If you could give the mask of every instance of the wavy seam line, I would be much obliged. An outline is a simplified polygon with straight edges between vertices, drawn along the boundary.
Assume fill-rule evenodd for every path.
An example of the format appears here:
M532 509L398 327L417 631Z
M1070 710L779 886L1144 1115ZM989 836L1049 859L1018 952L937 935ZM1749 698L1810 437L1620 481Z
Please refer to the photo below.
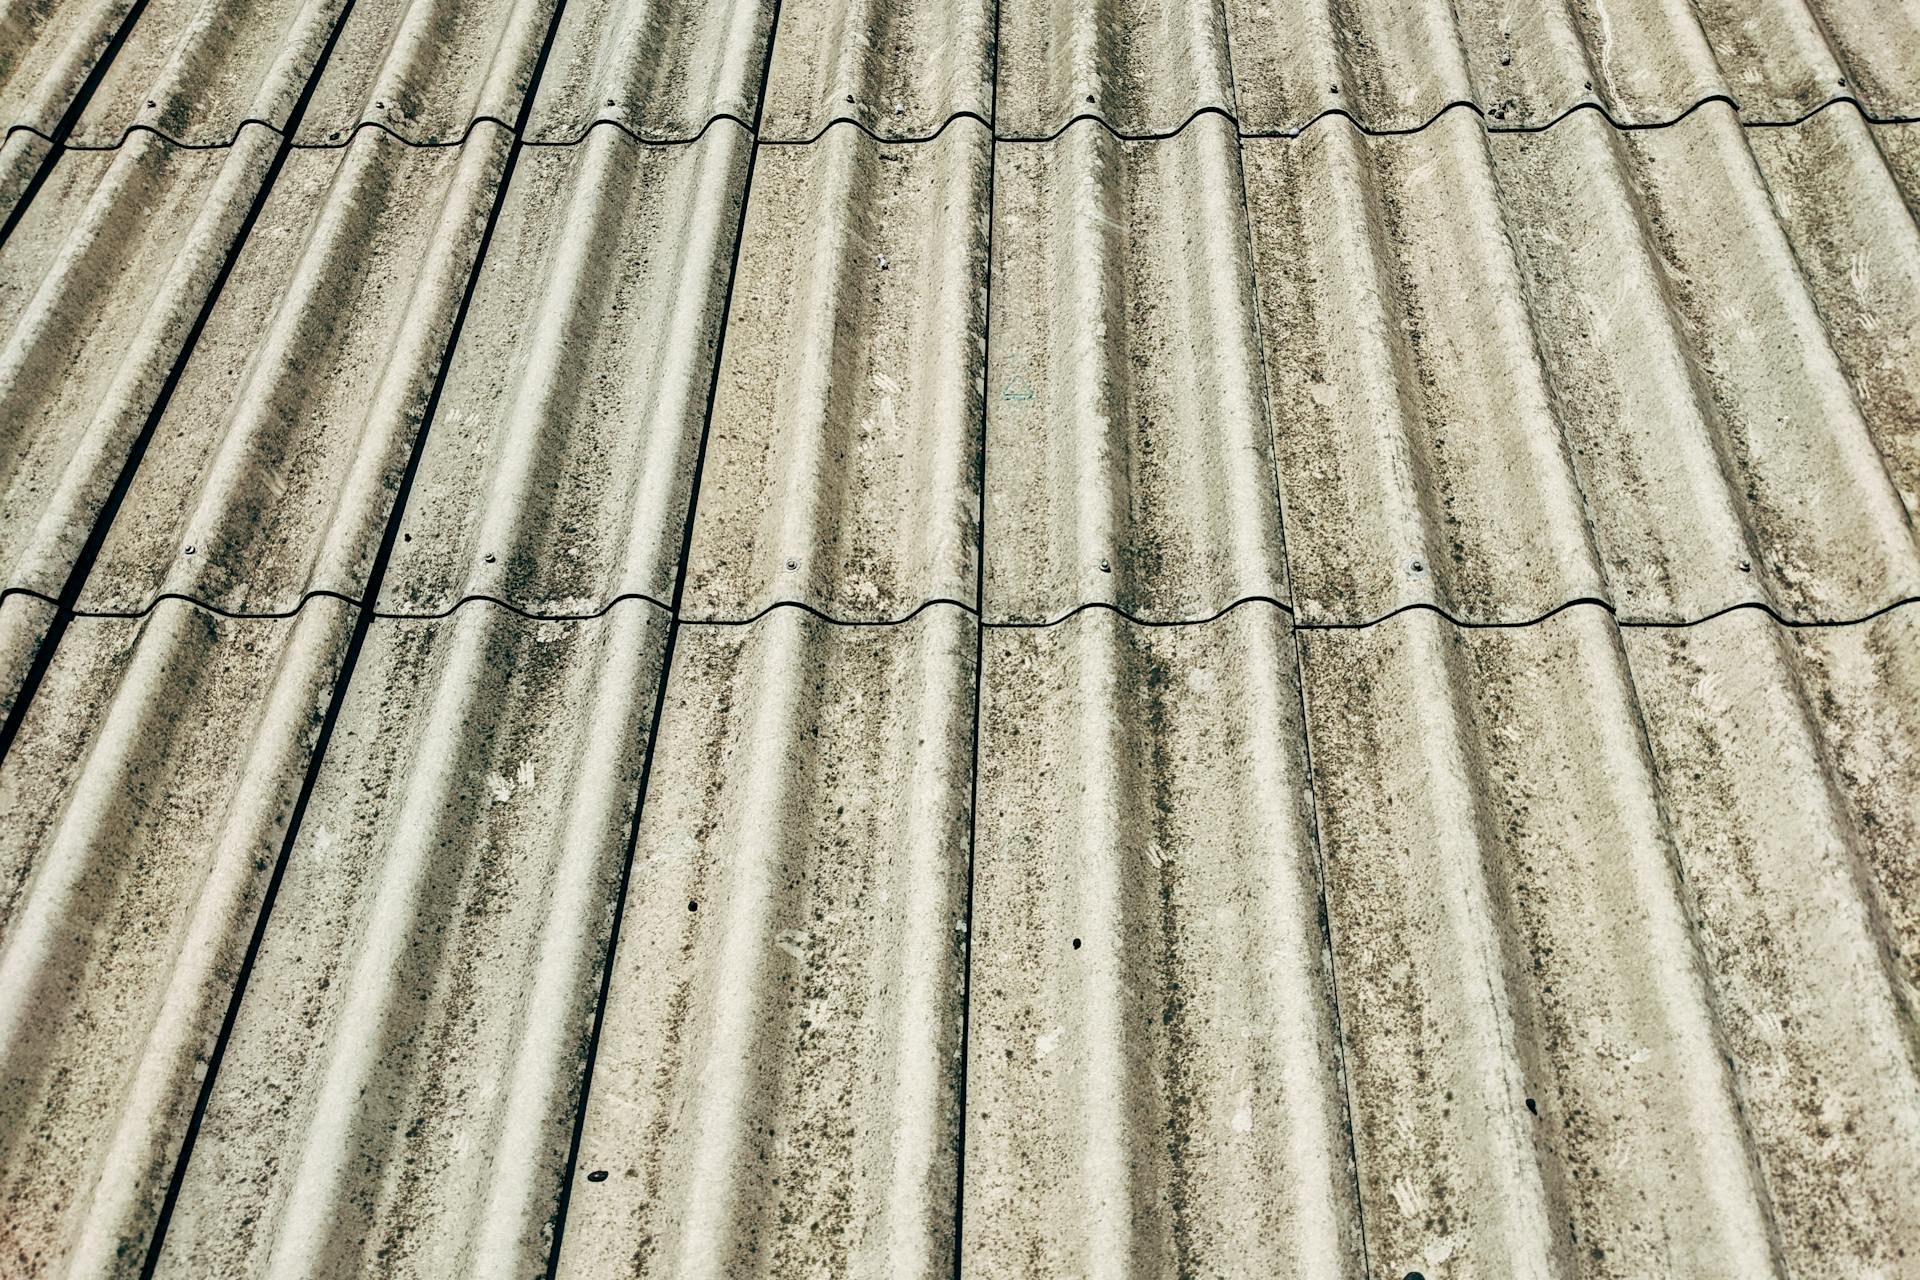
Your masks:
M1365 124L1346 108L1328 108L1298 125L1279 129L1248 130L1231 110L1213 104L1198 108L1171 129L1137 131L1122 129L1095 112L1077 113L1049 133L1029 135L994 134L993 141L1015 145L1054 142L1078 124L1097 125L1122 142L1171 141L1202 118L1217 117L1230 122L1241 140L1294 140L1321 124L1338 119L1365 137L1406 137L1426 131L1452 112L1473 113L1489 134L1532 134L1546 132L1582 112L1593 112L1618 132L1648 132L1673 128L1711 104L1727 106L1744 129L1796 128L1819 114L1839 106L1850 106L1866 123L1883 126L1920 125L1920 114L1876 114L1852 94L1833 96L1792 117L1748 116L1730 94L1714 93L1698 99L1673 116L1653 121L1620 120L1600 101L1578 101L1544 122L1508 125L1471 100L1451 100L1418 124L1391 127ZM525 147L558 148L576 146L598 127L616 128L641 145L663 147L693 145L724 120L753 134L753 125L730 112L714 113L692 134L653 136L616 119L594 118L570 138L517 138ZM884 145L915 145L934 141L959 122L971 120L992 130L992 121L969 108L950 114L930 133L901 136L883 134L858 117L835 115L806 137L756 139L762 146L810 146L835 128L849 127ZM481 123L512 129L513 124L489 113L473 117L456 137L417 139L406 137L384 121L363 119L319 142L292 142L296 151L346 148L362 131L381 131L402 145L418 149L457 147L467 142ZM155 126L137 123L124 128L118 140L109 144L61 144L31 125L13 125L6 133L29 132L65 152L115 151L137 133L151 134L183 150L229 149L247 126L263 127L285 136L285 128L251 115L240 120L227 141L201 142L180 139Z
M1260 605L1288 614L1295 629L1310 631L1354 631L1372 629L1414 612L1432 613L1453 627L1468 630L1508 630L1534 627L1572 609L1590 607L1606 611L1620 628L1663 630L1694 629L1741 610L1762 613L1779 626L1803 630L1841 629L1867 624L1897 610L1920 605L1920 596L1905 596L1860 614L1834 618L1798 618L1781 613L1774 605L1761 601L1739 601L1694 618L1664 618L1623 615L1617 606L1599 597L1579 596L1522 619L1484 619L1458 616L1444 606L1412 601L1365 620L1303 619L1294 605L1267 594L1245 595L1205 616L1169 619L1143 616L1113 601L1090 601L1043 620L983 618L979 625L991 630L1042 630L1060 626L1089 611L1110 612L1132 625L1158 629L1209 625L1240 609ZM883 618L841 618L807 601L782 598L740 618L677 615L670 604L644 592L622 592L590 611L550 612L529 608L488 593L466 594L440 609L414 611L390 609L368 610L372 620L396 622L440 621L469 606L492 606L532 622L585 622L599 620L626 603L645 603L687 627L732 628L752 626L778 610L800 610L827 625L849 628L876 628L906 625L933 608L950 607L980 619L980 610L971 602L945 596L928 598L902 615ZM101 620L136 620L147 616L165 602L176 601L230 620L264 621L293 619L311 601L329 599L364 609L361 599L332 589L307 591L291 609L253 611L230 609L180 592L163 592L140 610L70 610L71 617ZM59 601L32 587L9 587L0 592L0 602L17 597L59 608Z
M490 605L535 622L579 622L599 620L623 604L641 602L671 614L670 605L644 592L622 592L592 610L571 612L547 611L525 607L489 593L470 593L459 597L443 608L415 610L374 608L368 611L373 619L381 621L429 621L445 619L468 605ZM331 599L357 609L367 608L363 599L334 589L313 589L303 593L292 607L278 610L252 610L228 608L182 592L162 592L140 609L73 609L74 617L105 620L128 620L146 617L162 603L177 601L230 620L261 621L295 618L310 601ZM27 588L15 588L6 593L47 600L43 593Z

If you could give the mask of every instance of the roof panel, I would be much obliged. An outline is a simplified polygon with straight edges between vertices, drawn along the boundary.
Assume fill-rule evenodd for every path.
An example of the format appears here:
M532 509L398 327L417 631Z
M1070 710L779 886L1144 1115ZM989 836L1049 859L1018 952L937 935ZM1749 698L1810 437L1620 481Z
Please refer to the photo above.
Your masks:
M511 141L507 129L482 123L468 142L456 148L413 148L377 131L360 133L347 148L295 151L287 162L188 364L80 598L82 609L137 612L163 593L181 594L229 611L280 612L294 609L311 590L359 598L489 218Z
M0 774L0 975L10 996L0 1007L0 1109L8 1118L0 1191L10 1206L4 1269L16 1276L115 1274L143 1257L197 1097L351 630L351 611L339 602L318 601L293 620L235 620L169 601L142 619L73 619Z
M1662 0L1612 0L1604 6L1561 2L1519 7L1493 0L1370 0L1283 7L1268 0L1227 0L1239 116L1249 133L1293 132L1326 113L1344 113L1368 130L1416 130L1451 104L1479 107L1494 128L1542 127L1581 104L1597 105L1622 124L1671 122L1708 97L1729 97L1749 122L1794 120L1836 98L1856 97L1870 113L1885 118L1920 114L1920 21L1910 7L1857 0L1705 0L1682 6Z
M1121 142L1097 122L1080 122L1051 142L997 147L987 471L987 605L989 618L1033 622L1056 619L1087 602L1112 602L1139 618L1163 621L1201 619L1250 596L1286 599L1287 586L1238 153L1230 123L1207 116L1166 141Z
M116 54L74 130L71 141L81 147L119 146L127 130L137 125L156 130L173 140L198 145L220 145L229 142L247 120L283 129L340 15L342 0L280 0L237 6L213 0L149 0L122 48Z
M1199 627L1147 628L1100 609L1084 612L1054 628L989 631L984 659L970 1020L963 1273L987 1275L1217 1274L1359 1276L1359 1232L1289 622L1277 607L1255 602Z
M1913 1020L1920 955L1920 841L1920 661L1920 613L1910 606L1858 627L1789 631L1750 611L1726 616L1692 629L1632 630L1625 639L1678 844L1680 868L1693 892L1701 952L1714 975L1726 1045L1739 1069L1742 1096L1789 1263L1796 1274L1857 1275L1899 1271L1920 1249L1920 1204L1894 1189L1920 1184L1920 1061Z
M34 130L49 139L134 6L134 0L43 0L39 3L11 3L0 16L0 93L0 128L10 135L16 130Z
M813 139L835 120L854 120L884 139L923 138L932 135L951 117L964 111L991 120L995 7L989 0L965 0L952 4L927 4L917 0L789 0L781 6L761 135L771 140Z
M520 156L411 494L380 602L382 612L438 613L465 597L488 596L538 614L588 614L625 595L671 601L744 189L750 140L728 122L689 146L647 147L616 128L598 128L575 148L528 148Z
M958 1119L974 622L960 608L939 605L894 628L838 627L787 607L744 627L682 627L639 837L562 1245L561 1275L594 1275L680 1264L719 1273L933 1276L951 1272Z
M1303 618L1358 623L1420 601L1475 620L1525 621L1576 597L1611 601L1628 617L1685 622L1748 601L1809 621L1859 617L1920 592L1920 557L1896 477L1911 487L1918 373L1908 354L1920 308L1920 240L1865 124L1846 106L1790 131L1743 131L1725 106L1710 105L1670 129L1622 134L1586 113L1539 134L1486 136L1472 116L1452 113L1415 137L1368 139L1336 120L1291 141L1249 141L1247 167L1293 575Z
M257 958L181 1191L157 1274L528 1275L544 1264L639 782L667 627L663 611L631 601L590 622L535 622L482 602L437 620L376 620L369 633Z
M0 459L0 554L8 588L28 588L57 599L184 345L270 167L279 140L268 129L248 128L231 150L191 151L142 133L113 153L64 152L0 252L0 316L6 317L0 356L0 419L7 422L8 445Z
M1749 610L1683 629L1617 629L1601 609L1580 606L1531 627L1471 631L1418 611L1365 630L1304 633L1306 692L1369 1253L1377 1271L1466 1264L1506 1273L1573 1265L1607 1275L1734 1267L1743 1274L1868 1272L1913 1249L1920 1218L1884 1188L1910 1184L1920 1156L1920 1081L1912 1068L1910 935L1899 973L1890 968L1883 901L1900 901L1911 871L1909 778L1916 706L1909 609L1857 628L1793 632ZM1884 840L1859 838L1885 821Z
M467 137L476 121L489 120L511 128L516 122L538 58L549 32L556 0L473 0L459 5L442 0L356 0L295 137L300 144L343 141L359 123L377 123L408 142L451 142Z
M686 611L696 619L743 619L780 600L803 601L841 620L900 619L928 599L972 601L976 593L979 423L983 371L990 143L985 126L962 118L929 143L882 145L851 125L838 125L809 147L768 147L758 155L716 396L686 585Z
M624 0L572 0L564 11L526 134L532 142L559 143L577 141L596 121L615 121L647 141L690 140L721 114L750 126L755 122L775 5L768 0L658 0L639 4Z
M1086 4L1060 5L1048 0L1006 0L999 14L997 128L1001 138L1048 138L1082 115L1099 119L1124 134L1170 133L1203 108L1232 111L1232 90L1227 29L1218 5L1183 3L1179 0L1092 0Z
M1526 629L1464 630L1422 610L1365 630L1303 634L1305 689L1326 867L1326 890L1370 1263L1380 1275L1445 1268L1497 1274L1777 1274L1765 1193L1754 1177L1734 1079L1724 1067L1713 1012L1619 643L1605 611L1583 606Z

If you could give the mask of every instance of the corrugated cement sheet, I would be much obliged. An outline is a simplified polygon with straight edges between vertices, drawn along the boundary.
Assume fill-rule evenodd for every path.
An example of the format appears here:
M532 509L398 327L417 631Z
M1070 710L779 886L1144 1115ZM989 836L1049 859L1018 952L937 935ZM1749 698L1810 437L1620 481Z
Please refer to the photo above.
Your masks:
M204 2L0 9L0 208L0 913L0 1272L9 1276L1200 1275L1384 1277L1906 1276L1920 1249L1920 293L1920 47L1912 7L1841 0L1223 4L826 0Z

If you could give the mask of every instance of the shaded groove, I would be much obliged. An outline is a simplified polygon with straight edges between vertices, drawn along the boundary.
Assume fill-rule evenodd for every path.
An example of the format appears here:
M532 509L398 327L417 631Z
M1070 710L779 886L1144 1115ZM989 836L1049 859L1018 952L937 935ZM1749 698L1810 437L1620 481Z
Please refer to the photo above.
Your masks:
M749 133L752 137L719 328L711 358L713 371L687 500L681 547L675 577L668 632L661 659L653 713L645 747L635 803L615 895L593 1019L583 1060L573 1126L552 1223L552 1240L546 1274L551 1280L558 1272L573 1187L630 886L639 832L643 819L681 620L680 609L687 579L696 511L717 395L759 149L759 130L779 27L780 2L775 0ZM529 90L525 100L529 107L535 94Z
M971 974L975 943L973 929L979 795L981 711L984 696L985 578L986 558L985 535L988 454L987 450L991 397L993 242L998 139L989 125L988 220L983 337L981 420L975 480L977 489L974 688L970 747L969 800L961 997L961 1041L956 1100L957 1124L955 1139L956 1174L953 1219L953 1277L958 1280L963 1276L967 1132L971 1029ZM1001 3L995 2L992 67L989 79L989 114L997 120Z
M79 121L97 88L146 7L147 0L135 0L117 30L100 52L92 68L50 136L28 126L16 126L6 132L9 140L15 131L34 133L52 145L0 229L0 246L5 243L66 148L65 141ZM0 757L4 756L4 746L0 744Z
M1325 110L1296 127L1280 130L1244 130L1233 113L1215 106L1200 107L1173 129L1127 133L1093 112L1076 114L1050 133L1034 135L992 135L995 142L1024 144L1054 142L1077 124L1094 123L1124 143L1173 140L1202 117L1217 116L1231 123L1238 139L1295 140L1322 123L1340 119L1361 136L1370 138L1414 136L1426 131L1450 113L1460 110L1477 116L1487 134L1542 134L1581 112L1598 113L1613 130L1624 133L1658 132L1676 127L1707 106L1717 103L1729 107L1743 129L1785 129L1797 127L1825 111L1848 105L1868 124L1885 126L1920 125L1920 115L1874 115L1853 95L1832 96L1795 117L1774 119L1745 117L1737 100L1725 94L1711 94L1697 100L1670 118L1645 122L1620 122L1601 104L1581 101L1541 124L1510 125L1493 122L1482 106L1467 100L1450 101L1418 125L1395 127L1368 126L1342 107ZM729 121L753 134L758 146L803 148L821 140L833 128L850 125L881 145L912 145L935 141L958 121L971 119L992 130L994 125L974 111L960 110L949 115L929 134L899 137L878 134L863 121L843 115L830 118L815 134L803 139L760 139L757 126L727 111L714 114L694 134L653 138L617 120L595 119L567 140L534 140L523 138L524 129L490 114L475 115L456 138L422 142L404 137L382 122L363 119L342 132L338 141L292 144L300 152L344 149L362 130L382 131L400 145L419 150L444 149L464 145L479 125L487 122L510 131L517 146L561 149L579 145L597 128L615 128L640 144L652 147L683 147L699 142L718 122ZM214 150L232 147L243 129L254 124L289 138L291 130L254 117L245 117L225 142L186 142L145 124L128 125L117 142L103 146L57 146L0 233L1 244L60 151L97 152L116 150L136 133L149 133L182 150ZM7 133L28 132L52 143L52 139L31 126L17 125Z
M206 1059L201 1085L150 1240L142 1269L143 1280L154 1276L192 1154L292 852L301 832L305 812L323 768L329 744L374 617L372 610L357 608L352 633L267 885L218 1035ZM520 137L566 2L557 0L542 47L532 70L516 128L477 250L405 466L394 493L382 539L372 564L364 599L376 599L395 545L414 477L452 364L452 358L470 308L521 149ZM272 169L226 264L230 269L288 154L293 150L291 140L354 6L347 0L292 112ZM149 437L168 399L164 393L148 423ZM176 378L195 344L191 336L173 374ZM203 324L214 303L211 298L199 319ZM77 590L78 572L68 591ZM96 532L105 535L105 520Z

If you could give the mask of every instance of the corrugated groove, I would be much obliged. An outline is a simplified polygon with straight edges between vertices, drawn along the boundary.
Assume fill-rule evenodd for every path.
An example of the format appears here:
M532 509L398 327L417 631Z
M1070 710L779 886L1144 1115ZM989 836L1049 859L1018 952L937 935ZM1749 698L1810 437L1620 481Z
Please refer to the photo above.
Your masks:
M986 497L988 482L988 401L983 396L976 474L979 503L975 523L974 651L969 746L965 888L959 927L961 942L959 1061L955 1107L957 1118L954 1148L952 1276L960 1280L966 1256L966 1175L973 1013L974 911L978 861L980 740L985 644ZM989 138L987 258L989 265L983 307L986 314L983 344L992 358L992 272L999 164L997 139ZM989 119L997 119L997 63L1000 46L1001 0L995 0L989 79Z
M1208 116L1166 142L1120 142L1095 124L1082 122L1049 144L1007 143L998 152L998 282L988 412L997 479L986 500L987 616L994 621L1038 622L1057 618L1088 602L1113 602L1133 617L1166 622L1210 616L1239 598L1288 598L1262 359L1258 346L1237 142L1225 120Z
M927 600L971 601L975 565L979 412L984 354L987 200L991 151L989 130L964 117L930 143L879 144L851 125L836 125L812 146L771 148L760 159L760 182L749 208L714 414L709 472L697 514L684 609L696 621L740 619L781 600L806 603L842 621L900 618Z
M927 5L908 0L788 0L782 10L778 57L767 82L764 128L768 141L815 140L836 120L852 120L883 141L928 138L956 115L969 114L991 124L994 66L992 39L998 6L987 0L964 0L952 5Z

